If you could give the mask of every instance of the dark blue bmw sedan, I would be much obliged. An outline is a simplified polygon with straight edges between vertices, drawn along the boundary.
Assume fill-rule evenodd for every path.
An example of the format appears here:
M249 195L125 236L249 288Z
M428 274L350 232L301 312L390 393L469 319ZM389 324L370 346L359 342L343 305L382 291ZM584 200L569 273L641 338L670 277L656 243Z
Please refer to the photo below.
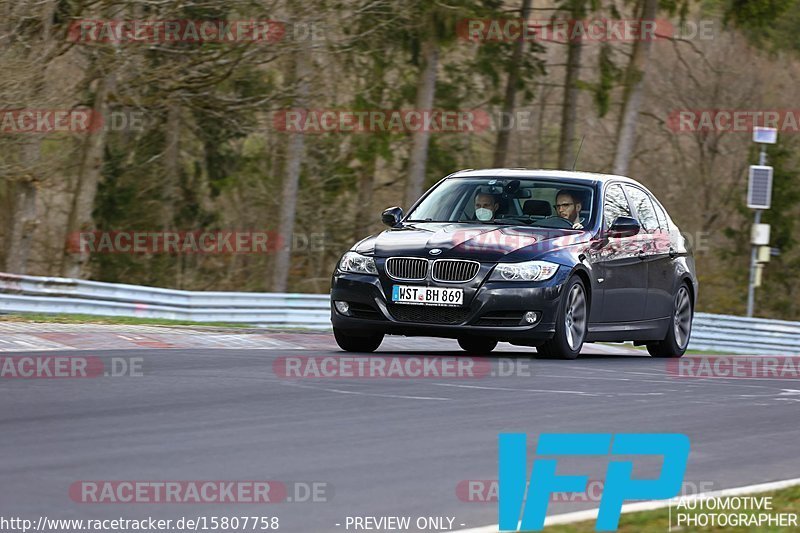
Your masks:
M535 347L540 356L575 359L586 341L632 341L659 357L681 357L688 346L698 287L693 258L683 236L658 200L641 183L626 177L578 172L510 169L464 170L445 177L425 193L405 215L398 206L383 211L383 222L391 228L360 241L342 256L333 275L331 293L333 329L337 343L345 351L370 352L378 348L386 334L456 338L463 349L474 354L489 353L500 341Z

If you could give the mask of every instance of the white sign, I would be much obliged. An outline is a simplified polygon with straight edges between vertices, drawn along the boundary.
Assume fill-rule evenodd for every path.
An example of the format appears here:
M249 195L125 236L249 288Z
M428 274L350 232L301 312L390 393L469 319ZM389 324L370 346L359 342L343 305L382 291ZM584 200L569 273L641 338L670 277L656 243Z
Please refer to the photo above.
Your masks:
M751 244L759 246L765 246L769 244L770 232L770 224L755 224L752 226L751 237Z
M777 128L759 127L754 127L753 132L753 141L757 143L770 144L775 144L777 140Z

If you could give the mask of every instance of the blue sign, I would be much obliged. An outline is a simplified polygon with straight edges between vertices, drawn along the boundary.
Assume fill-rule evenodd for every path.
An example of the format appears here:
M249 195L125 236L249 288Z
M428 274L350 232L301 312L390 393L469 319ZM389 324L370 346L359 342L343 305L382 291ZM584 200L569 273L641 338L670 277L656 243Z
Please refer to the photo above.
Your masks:
M622 505L625 500L643 500L666 499L676 496L680 491L688 460L690 444L687 435L670 433L658 434L623 433L619 434L541 434L538 441L536 455L564 456L571 455L648 455L663 456L663 465L659 479L636 480L632 478L633 461L611 461L608 466L596 524L597 531L613 531L617 529ZM498 487L499 527L500 531L543 530L548 504L552 493L585 492L589 478L585 475L556 475L557 459L535 459L531 471L530 484L526 499L527 463L525 434L499 434L499 464Z

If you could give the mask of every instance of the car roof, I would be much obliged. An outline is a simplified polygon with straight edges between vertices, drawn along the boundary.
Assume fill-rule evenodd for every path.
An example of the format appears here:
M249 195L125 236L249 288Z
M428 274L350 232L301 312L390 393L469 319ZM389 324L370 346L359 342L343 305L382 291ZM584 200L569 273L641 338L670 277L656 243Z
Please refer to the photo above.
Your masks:
M611 181L620 181L635 184L642 186L638 181L624 176L578 171L571 171L540 169L514 168L489 168L487 169L467 169L458 171L446 177L449 178L472 177L501 177L534 178L549 178L566 179L578 181L597 182L605 183Z

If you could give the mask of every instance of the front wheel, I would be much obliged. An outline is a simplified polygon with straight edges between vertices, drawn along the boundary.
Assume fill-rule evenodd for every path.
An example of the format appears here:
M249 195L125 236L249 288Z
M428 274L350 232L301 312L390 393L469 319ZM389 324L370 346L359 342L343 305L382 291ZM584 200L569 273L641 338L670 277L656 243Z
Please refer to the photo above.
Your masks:
M357 335L350 330L344 330L333 328L334 336L337 343L342 350L350 352L363 352L367 353L374 352L380 345L384 337L384 333L373 333Z
M690 294L687 286L684 282L680 287L675 295L672 318L671 322L664 340L647 344L647 349L650 354L655 357L663 357L678 358L684 355L690 338L693 315L693 309Z
M578 276L572 276L565 285L557 313L554 336L537 348L537 354L542 357L568 359L575 359L579 354L585 339L588 326L588 300L584 284Z

